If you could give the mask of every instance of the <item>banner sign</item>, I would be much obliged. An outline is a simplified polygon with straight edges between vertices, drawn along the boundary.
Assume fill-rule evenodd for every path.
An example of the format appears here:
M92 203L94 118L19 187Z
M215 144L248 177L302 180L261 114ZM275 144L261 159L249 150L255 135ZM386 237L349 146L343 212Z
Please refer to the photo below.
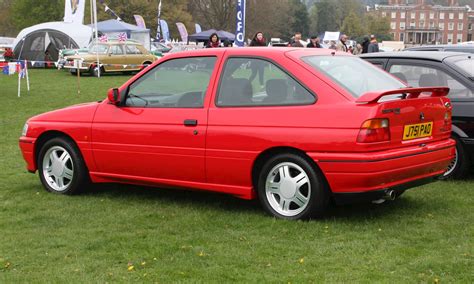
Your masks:
M170 41L170 34L168 25L166 21L164 20L160 20L160 24L162 33L162 39L166 42Z
M85 5L86 0L65 0L65 11L64 22L70 23L74 23L83 24Z
M142 16L140 15L134 15L134 17L138 27L145 29L146 29L146 25L144 20Z
M326 31L324 35L323 41L335 41L337 42L339 40L340 32L332 32Z
M245 46L245 20L246 0L237 0L237 6L236 25L235 42L236 46L241 47Z
M188 33L186 28L184 24L180 22L179 22L175 24L177 25L177 27L183 42L188 42Z

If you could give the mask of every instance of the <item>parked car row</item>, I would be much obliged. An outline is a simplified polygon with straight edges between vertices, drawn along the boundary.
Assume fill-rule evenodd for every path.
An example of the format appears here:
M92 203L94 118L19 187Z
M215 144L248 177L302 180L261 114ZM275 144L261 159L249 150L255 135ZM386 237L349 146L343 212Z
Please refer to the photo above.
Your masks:
M340 203L359 200L376 201L396 198L409 188L433 181L444 173L455 156L455 141L451 139L452 105L447 97L448 87L412 87L358 57L325 49L256 48L204 49L170 54L141 71L119 88L110 89L105 100L58 110L36 116L27 121L19 143L29 172L37 172L46 191L62 194L75 194L87 188L89 182L114 182L156 186L181 187L225 193L248 199L259 198L263 208L274 217L289 219L306 219L323 215L332 201ZM106 57L112 45L98 46ZM256 78L257 72L262 74L263 89Z

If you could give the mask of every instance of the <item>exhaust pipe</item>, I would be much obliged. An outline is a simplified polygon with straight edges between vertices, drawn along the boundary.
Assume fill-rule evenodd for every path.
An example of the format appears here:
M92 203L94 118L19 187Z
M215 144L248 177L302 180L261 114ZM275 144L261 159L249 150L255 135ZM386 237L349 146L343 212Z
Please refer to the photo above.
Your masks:
M396 198L396 192L393 190L388 190L385 192L385 196L384 194L383 199L388 200L395 200Z

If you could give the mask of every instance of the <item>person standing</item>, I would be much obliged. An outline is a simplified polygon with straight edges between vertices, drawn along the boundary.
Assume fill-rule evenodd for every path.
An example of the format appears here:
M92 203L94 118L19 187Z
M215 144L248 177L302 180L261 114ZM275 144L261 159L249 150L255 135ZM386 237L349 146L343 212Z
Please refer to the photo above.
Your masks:
M206 46L206 48L215 48L220 47L220 41L218 36L217 33L212 33L209 38L209 40Z
M321 43L320 45L320 40L318 36L312 36L310 39L310 41L306 47L309 48L322 48Z
M258 73L258 75L260 85L262 89L264 85L264 67L265 69L264 63L259 60L253 60L250 67L252 71L251 75L249 79L252 82L256 77ZM265 47L267 46L266 41L262 32L257 32L253 38L249 45L251 47Z
M262 32L257 32L254 36L252 40L249 45L250 46L254 47L255 46L267 46L266 40Z
M340 39L336 46L336 50L339 51L348 52L348 48L346 44L347 38L348 37L344 34L340 36Z
M370 43L368 47L368 53L370 53L379 52L379 48L377 40L375 36L376 35L371 35L371 39Z
M364 36L364 37L363 41L361 45L362 45L362 52L363 54L368 53L368 47L370 43L369 38L368 36Z
M294 36L294 40L291 42L290 47L303 47L305 46L301 43L302 35L300 32L296 32Z

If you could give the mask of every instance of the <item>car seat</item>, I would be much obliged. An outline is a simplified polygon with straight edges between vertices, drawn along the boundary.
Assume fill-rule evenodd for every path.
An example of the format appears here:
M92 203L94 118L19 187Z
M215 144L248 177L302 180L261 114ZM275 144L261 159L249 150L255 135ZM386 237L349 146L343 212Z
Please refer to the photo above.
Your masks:
M282 79L271 79L266 82L266 92L267 96L263 101L264 104L280 104L285 101L286 101L287 97L288 86L287 85L286 80Z

